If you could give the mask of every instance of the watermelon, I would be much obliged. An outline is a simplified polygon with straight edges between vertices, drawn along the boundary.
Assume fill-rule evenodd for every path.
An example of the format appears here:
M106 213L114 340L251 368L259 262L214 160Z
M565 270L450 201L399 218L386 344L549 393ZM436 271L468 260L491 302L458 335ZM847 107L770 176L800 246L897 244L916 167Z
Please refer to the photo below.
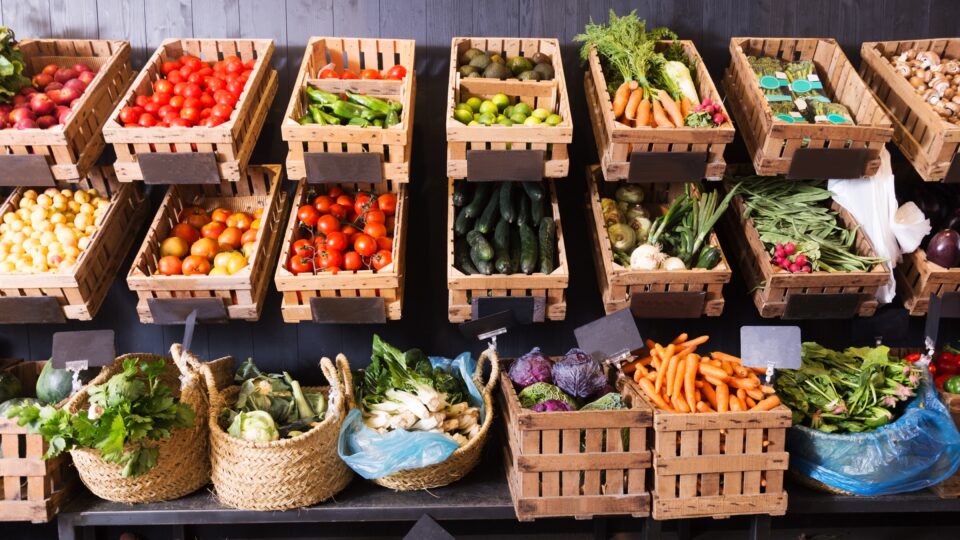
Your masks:
M36 396L43 402L49 404L56 404L68 398L72 393L73 386L72 377L72 372L66 369L58 369L53 367L53 362L48 360L45 364L38 378L36 385ZM94 378L96 369L87 369L80 372L80 382L85 385Z
M21 396L22 388L21 381L9 372L0 372L0 403L4 402L13 398Z

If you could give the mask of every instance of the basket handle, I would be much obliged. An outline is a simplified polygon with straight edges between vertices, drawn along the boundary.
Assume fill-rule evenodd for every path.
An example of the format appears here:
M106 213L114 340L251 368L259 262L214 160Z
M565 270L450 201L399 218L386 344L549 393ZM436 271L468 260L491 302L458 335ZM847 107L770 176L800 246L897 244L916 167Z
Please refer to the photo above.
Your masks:
M337 355L336 364L328 357L322 357L320 364L321 370L331 387L336 389L344 399L340 402L345 405L345 411L355 407L352 389L352 378L346 357L341 353Z
M498 355L495 349L491 346L486 349L481 353L477 363L474 379L479 386L481 386L484 394L489 394L497 384L499 377L500 368ZM491 371L489 379L484 384L483 377L484 366L488 360L491 365Z

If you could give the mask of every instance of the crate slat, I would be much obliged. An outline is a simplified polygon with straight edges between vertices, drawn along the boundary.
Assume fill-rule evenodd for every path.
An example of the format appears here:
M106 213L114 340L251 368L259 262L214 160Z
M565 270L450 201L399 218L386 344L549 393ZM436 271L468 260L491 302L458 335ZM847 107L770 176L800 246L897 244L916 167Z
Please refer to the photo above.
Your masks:
M941 296L945 293L960 292L960 268L945 268L929 261L923 249L919 248L913 252L903 255L903 260L895 268L898 295L903 299L904 307L908 309L911 315L920 316L927 314L931 294Z

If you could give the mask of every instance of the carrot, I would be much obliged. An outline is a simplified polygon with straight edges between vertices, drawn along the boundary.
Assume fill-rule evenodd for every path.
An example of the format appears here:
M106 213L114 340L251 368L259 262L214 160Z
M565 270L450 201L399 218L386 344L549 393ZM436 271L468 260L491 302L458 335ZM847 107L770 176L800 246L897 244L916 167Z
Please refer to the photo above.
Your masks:
M713 385L707 384L703 384L700 388L703 395L712 407L715 408L718 406L718 398Z
M746 395L756 401L759 401L765 398L763 392L757 389L746 389L745 391Z
M733 395L730 398L730 411L732 412L737 411L741 411L745 410L745 406L737 396Z
M657 371L657 375L655 381L655 389L657 393L660 393L661 389L663 386L663 381L669 364L669 360L663 360L660 367Z
M753 411L767 411L772 409L776 407L781 403L779 398L775 395L766 398L758 402L755 406L750 409Z
M635 81L626 81L617 88L612 104L615 118L620 118L624 113L629 97L631 91L630 84L631 82L636 85Z
M736 395L738 399L743 400L746 398L746 393L742 388L738 388L736 392Z
M646 344L648 349L652 352L655 348L655 343L651 338L650 340L649 338L645 340L645 344Z
M652 105L653 109L653 119L657 127L676 127L671 122L667 116L662 105L659 100L654 100Z
M684 343L684 347L695 347L703 344L710 340L708 335L703 335L696 338L690 340Z
M704 381L700 380L696 380L695 383L696 388L699 389L703 388L704 384L705 385Z
M695 381L697 373L697 366L698 364L696 355L690 354L686 360L684 378L685 392L685 396L688 404L692 410L695 410L696 403L695 394L696 389L695 385Z
M652 359L648 356L634 361L626 364L623 368L623 372L628 374L632 373L636 370L638 366L648 365Z
M680 333L671 343L671 344L678 345L683 344L688 338L688 334L686 333Z
M708 364L715 367L722 369L722 362L718 360L712 360L712 359L707 361Z
M626 107L624 114L625 114L626 118L633 120L637 117L637 110L643 95L643 91L640 87L631 92Z
M637 122L638 126L649 126L651 119L651 104L649 100L643 99L640 103L638 108L637 115Z
M676 410L680 412L687 413L691 412L690 408L684 400L676 396L671 397L671 402Z
M684 125L684 120L680 112L680 110L676 102L664 90L660 90L658 96L665 112L675 127L680 127Z
M675 382L677 367L680 359L676 356L671 356L668 365L665 377L666 377L666 393L668 397L672 397L675 392L674 386Z
M721 368L729 375L733 375L734 371L732 365L728 362L724 361L720 361L721 363Z
M693 108L691 101L685 96L683 96L680 102L680 110L683 118L685 119L689 115Z
M750 377L751 373L749 370L738 364L730 363L736 376L741 378L746 377Z
M638 384L641 388L654 403L658 407L662 409L673 409L668 405L654 388L653 383L646 379L641 379Z
M656 380L658 372L656 371L652 371L648 373L644 376L644 377L652 382Z
M709 413L717 412L706 403L702 401L698 401L696 404L696 409L698 412Z
M715 386L717 386L721 384L727 384L723 381L726 379L717 378L709 375L705 375L704 378L707 382L714 385Z
M747 409L751 409L756 406L757 402L749 396L748 395L744 401L745 404Z
M728 377L726 373L723 369L719 368L708 363L701 363L698 365L700 374L706 377L708 376L723 381Z
M686 363L690 360L683 357L678 357L678 361L673 388L673 394L683 400L684 396L683 389L685 383Z
M754 374L765 375L766 373L766 368L751 367L749 368Z
M742 389L756 389L760 386L758 382L752 379L747 378L727 377L725 380L726 383L735 388Z
M723 383L716 385L717 411L722 413L728 411L730 406L730 401L729 390L726 384Z
M761 385L760 390L765 394L771 394L775 393L775 389L773 387L766 385Z

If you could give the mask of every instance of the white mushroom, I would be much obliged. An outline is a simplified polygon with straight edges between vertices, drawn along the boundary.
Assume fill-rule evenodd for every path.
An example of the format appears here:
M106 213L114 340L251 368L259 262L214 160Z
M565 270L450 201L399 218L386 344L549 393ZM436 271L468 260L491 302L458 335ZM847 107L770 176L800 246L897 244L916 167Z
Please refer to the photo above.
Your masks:
M924 51L917 54L916 58L924 68L930 68L939 65L941 61L939 56L937 53L930 51Z
M945 77L937 76L932 79L929 83L929 87L937 92L941 96L943 96L945 91L950 88L951 84Z
M943 68L943 72L949 74L956 74L960 73L960 61L951 59L942 64Z
M940 95L933 89L927 89L922 95L923 100L928 103L932 105L938 104L941 100Z

